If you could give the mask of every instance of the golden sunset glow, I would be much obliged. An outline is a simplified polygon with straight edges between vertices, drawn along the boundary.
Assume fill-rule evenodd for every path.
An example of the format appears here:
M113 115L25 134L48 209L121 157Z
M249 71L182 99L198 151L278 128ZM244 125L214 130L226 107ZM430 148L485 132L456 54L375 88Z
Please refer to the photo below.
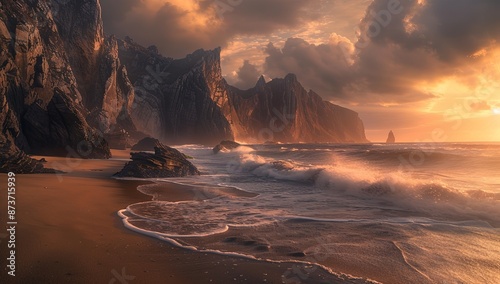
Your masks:
M0 0L0 199L4 228L0 235L3 268L0 272L0 283L166 283L173 284L252 283L347 283L370 284L500 283L500 0Z
M367 126L368 140L383 141L388 130L393 128L400 141L424 140L433 127L449 128L449 123L460 117L462 128L448 130L450 138L469 141L498 140L498 135L482 126L497 124L500 105L500 51L496 38L489 38L484 27L470 33L470 41L444 30L436 30L435 25L454 25L453 18L444 14L434 14L440 2L420 0L400 3L393 12L389 12L387 1L353 0L292 1L275 0L263 5L274 14L268 16L257 1L217 1L211 4L194 0L144 0L142 5L135 5L121 20L123 24L112 31L117 32L129 25L130 29L124 31L140 41L158 45L166 54L181 57L199 47L209 49L222 46L221 60L223 75L228 82L242 88L250 88L261 74L268 79L283 77L288 73L295 73L304 86L317 92L325 99L357 110ZM395 37L390 34L399 28L406 33L404 37ZM141 31L156 30L149 32L134 32L138 23L144 26ZM464 7L458 6L458 13L471 13ZM163 22L165 27L156 29L157 25ZM372 28L373 35L362 27ZM392 116L393 123L386 119L387 115ZM401 117L409 113L413 119ZM405 125L399 125L398 121L405 121ZM468 27L477 28L470 23Z

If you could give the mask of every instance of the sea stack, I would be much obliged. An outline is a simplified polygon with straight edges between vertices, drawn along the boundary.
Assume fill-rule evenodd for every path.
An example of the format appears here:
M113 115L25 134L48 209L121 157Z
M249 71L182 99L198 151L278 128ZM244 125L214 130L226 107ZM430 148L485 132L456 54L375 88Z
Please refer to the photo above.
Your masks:
M393 131L391 130L388 135L388 137L386 143L388 144L392 144L396 142L396 141Z

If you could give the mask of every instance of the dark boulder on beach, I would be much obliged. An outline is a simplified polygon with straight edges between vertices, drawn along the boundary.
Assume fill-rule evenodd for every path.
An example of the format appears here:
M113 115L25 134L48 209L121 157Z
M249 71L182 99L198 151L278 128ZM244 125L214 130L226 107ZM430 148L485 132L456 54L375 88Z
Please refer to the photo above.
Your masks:
M45 159L39 160L34 159L29 156L17 148L12 141L1 141L0 137L0 146L0 153L2 153L0 156L0 173L5 173L12 172L18 174L28 174L51 173L58 173L59 171L52 169L44 167L43 163L46 162Z
M131 153L131 157L132 161L127 163L122 170L113 176L120 177L152 178L182 177L192 175L199 175L200 173L194 165L186 159L186 155L173 148L158 143L154 148L155 154L142 152Z
M307 255L303 252L294 252L289 254L288 255L290 256L299 258L304 257Z
M150 137L146 137L133 146L131 150L134 151L154 151L154 149L160 142L158 139Z
M213 148L213 152L216 154L223 150L232 150L242 145L238 143L233 141L223 141Z

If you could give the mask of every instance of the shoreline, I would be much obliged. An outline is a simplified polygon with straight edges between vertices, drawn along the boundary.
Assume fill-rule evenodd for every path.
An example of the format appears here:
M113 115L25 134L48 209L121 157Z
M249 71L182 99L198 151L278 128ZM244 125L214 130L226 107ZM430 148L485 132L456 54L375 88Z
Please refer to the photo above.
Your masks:
M137 233L125 228L117 212L131 204L143 201L151 201L150 197L138 191L136 187L150 183L146 181L116 180L110 176L120 170L129 156L128 151L113 151L114 160L82 160L72 159L73 164L79 164L74 170L59 177L54 174L24 175L16 175L16 222L16 277L8 276L6 265L6 243L2 238L0 244L2 255L0 262L3 268L0 277L3 283L267 283L320 283L333 275L319 269L307 275L307 270L297 274L297 263L274 263L206 253L194 252L171 245L166 242ZM66 158L46 157L48 167L53 162L67 163ZM6 203L7 191L0 191L0 202ZM7 184L7 175L3 173L0 177L0 184ZM346 282L337 279L341 284Z

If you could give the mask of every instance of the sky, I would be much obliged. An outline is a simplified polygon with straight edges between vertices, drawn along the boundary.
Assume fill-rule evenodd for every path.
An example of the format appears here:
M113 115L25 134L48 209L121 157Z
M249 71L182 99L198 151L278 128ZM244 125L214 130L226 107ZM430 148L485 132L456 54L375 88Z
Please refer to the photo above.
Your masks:
M389 130L393 130L399 142L500 141L500 16L500 1L495 0L178 0L100 0L106 35L114 34L120 37L129 36L144 46L156 45L164 56L181 58L199 48L210 49L222 46L221 63L224 76L229 83L243 89L252 87L263 74L267 80L283 77L293 72L305 88L314 90L326 100L356 110L364 122L368 139L375 142L386 140Z

